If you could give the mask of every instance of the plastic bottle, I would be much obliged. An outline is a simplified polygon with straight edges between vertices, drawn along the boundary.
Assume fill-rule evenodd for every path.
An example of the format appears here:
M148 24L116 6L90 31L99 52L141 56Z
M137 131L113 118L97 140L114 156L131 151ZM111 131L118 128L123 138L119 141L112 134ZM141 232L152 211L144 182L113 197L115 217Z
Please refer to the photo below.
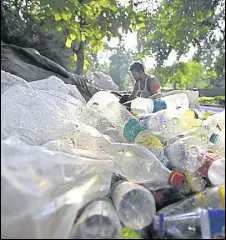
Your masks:
M118 131L122 132L125 139L129 142L133 143L133 142L141 145L145 147L154 153L159 160L167 167L168 161L164 155L164 147L159 138L154 135L150 129L146 129L146 127L137 119L123 106L120 103L116 102L111 102L108 106L104 111L103 113L104 115L107 119Z
M199 161L201 164L200 168L197 170L203 177L207 177L212 184L215 185L220 185L225 183L225 158L220 156L216 154L211 151L207 151L205 155L204 156L200 156Z
M222 133L225 129L225 110L219 113L217 113L211 116L205 120L203 122L203 127L207 129L207 130L218 131L222 131Z
M120 239L122 232L122 228L116 212L114 207L110 200L98 200L91 203L86 207L84 211L78 219L73 228L70 235L70 239Z
M225 138L223 135L223 133L215 133L211 131L206 130L204 127L197 127L183 133L186 136L191 136L194 138L193 142L195 145L204 147L207 149L211 149L215 152L219 154L224 155L225 153Z
M202 121L199 119L195 119L195 115L194 111L190 110L186 110L182 108L183 109L177 110L170 110L168 109L160 111L156 113L150 114L140 118L140 121L146 128L151 129L152 132L159 137L166 140L175 137L179 134L192 128L197 127L202 125Z
M177 93L179 94L175 94L167 96L161 98L161 100L165 101L166 105L167 105L167 109L173 110L174 109L183 109L188 110L189 108L189 101L188 96L184 93Z
M120 165L120 174L130 181L136 183L147 184L150 189L161 189L172 185L179 188L182 183L184 176L182 173L171 171L162 164L153 153L144 147L136 144L116 143L111 141L111 139L107 136L102 134L95 129L90 126L82 125L84 126L78 126L70 135L69 139L61 140L60 144L63 149L71 152L75 152L81 156L88 157L92 157L96 159L111 160L116 163L115 169Z
M182 137L178 139L173 143L165 148L165 154L170 163L171 166L178 169L183 170L183 171L188 170L191 172L195 172L201 165L199 161L199 157L204 155L206 151L205 148L199 147L201 146L196 146L196 142L194 142L194 138L191 136L185 136L187 137Z
M169 236L175 239L208 239L225 238L225 211L220 209L203 209L199 208L190 212L178 214L174 215L174 214L166 216L163 214L158 215L160 216L155 216L153 225L154 229L162 239Z
M170 205L167 206L163 208L159 211L157 212L158 216L160 214L168 215L177 214L189 211L191 211L196 208L200 207L201 208L217 208L225 210L225 185L221 185L219 186L215 186L211 188L208 188L201 192L191 196L187 198Z
M129 182L123 181L119 181L114 185L112 192L112 199L119 217L119 218L124 225L136 230L140 230L149 225L152 221L156 213L155 202L154 198L151 192L145 188L139 185Z
M130 107L132 114L147 114L154 113L167 108L167 107L166 103L162 100L158 99L155 99L145 98L138 97L131 101L131 103Z
M224 138L218 134L212 133L206 130L201 127L198 128L195 128L183 133L184 135L179 136L175 141L165 148L165 153L168 159L173 166L183 170L188 169L192 172L201 166L200 157L204 156L205 152L208 150L214 151L212 152L217 153L221 156L225 154L225 147L223 143Z
M86 105L91 108L100 112L104 112L103 111L107 106L109 103L114 102L119 102L119 98L117 97L109 91L100 91L96 93L90 98Z
M131 112L134 114L146 114L155 113L162 110L167 109L171 110L182 109L188 110L189 108L189 101L187 95L184 93L179 93L173 95L162 97L159 99L144 98L138 97L131 101Z

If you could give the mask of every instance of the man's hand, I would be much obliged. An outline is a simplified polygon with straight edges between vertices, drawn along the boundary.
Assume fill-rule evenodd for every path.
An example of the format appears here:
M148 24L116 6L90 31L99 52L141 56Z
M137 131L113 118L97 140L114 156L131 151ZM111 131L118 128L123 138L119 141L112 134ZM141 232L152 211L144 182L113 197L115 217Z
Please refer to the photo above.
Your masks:
M137 96L138 90L138 86L137 81L134 86L133 92L132 93L129 98L131 100L135 99Z

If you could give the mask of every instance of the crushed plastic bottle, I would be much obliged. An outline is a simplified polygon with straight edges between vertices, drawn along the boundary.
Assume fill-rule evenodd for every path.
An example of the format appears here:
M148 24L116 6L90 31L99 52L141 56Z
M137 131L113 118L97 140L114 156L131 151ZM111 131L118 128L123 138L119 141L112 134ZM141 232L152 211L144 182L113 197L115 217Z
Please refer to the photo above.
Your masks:
M178 214L174 214L166 216L163 214L158 215L160 216L155 216L153 226L155 231L158 233L159 239L162 239L166 237L170 237L174 239L208 239L225 238L225 211L220 209L203 209L199 208L192 211L184 213Z
M124 225L136 230L140 230L149 225L152 221L156 213L155 202L154 198L151 192L145 188L139 185L124 181L118 181L113 188L111 196L119 217Z

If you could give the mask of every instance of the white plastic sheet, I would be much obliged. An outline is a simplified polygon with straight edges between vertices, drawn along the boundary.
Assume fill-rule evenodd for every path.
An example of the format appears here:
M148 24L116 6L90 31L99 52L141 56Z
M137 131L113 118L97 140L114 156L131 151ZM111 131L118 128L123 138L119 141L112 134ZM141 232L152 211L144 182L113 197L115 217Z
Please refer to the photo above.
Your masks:
M8 134L18 134L26 139L28 143L35 145L41 145L51 140L58 139L67 135L71 131L73 130L75 125L78 124L78 116L81 115L83 105L80 101L65 93L53 90L36 90L24 87L19 85L15 85L3 93L1 95L1 130Z
M33 146L27 145L14 137L2 140L1 147L1 238L17 238L15 239L34 238L53 239L68 238L72 226L78 211L89 202L97 198L102 197L109 193L113 166L111 161L100 161L92 159L79 157L61 152L56 152L47 150L39 146Z

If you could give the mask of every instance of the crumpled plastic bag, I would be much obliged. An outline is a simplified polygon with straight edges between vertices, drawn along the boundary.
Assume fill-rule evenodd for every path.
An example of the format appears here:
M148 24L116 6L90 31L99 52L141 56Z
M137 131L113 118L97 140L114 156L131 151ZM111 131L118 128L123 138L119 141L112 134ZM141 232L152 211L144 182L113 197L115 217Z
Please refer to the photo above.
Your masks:
M6 72L2 70L1 71L1 93L5 92L6 91L10 88L16 85L20 85L27 88L31 88L31 87L27 81L19 77L9 73L10 72Z
M41 90L52 90L59 91L72 96L84 103L86 103L85 99L83 97L75 85L67 84L66 84L59 78L55 76L50 76L49 78L35 81L29 83L33 88Z
M24 86L16 85L1 94L1 130L8 134L17 134L27 139L27 143L35 145L41 145L51 140L58 139L65 136L74 129L74 126L78 124L78 116L81 115L83 104L77 99L63 92L51 90L38 90L22 87Z
M11 137L1 141L1 238L12 238L20 239L24 238L63 239L68 238L70 232L78 211L88 203L98 198L103 197L109 193L113 168L112 162L81 157L60 152L52 151L42 148L44 147L27 145L16 137Z

